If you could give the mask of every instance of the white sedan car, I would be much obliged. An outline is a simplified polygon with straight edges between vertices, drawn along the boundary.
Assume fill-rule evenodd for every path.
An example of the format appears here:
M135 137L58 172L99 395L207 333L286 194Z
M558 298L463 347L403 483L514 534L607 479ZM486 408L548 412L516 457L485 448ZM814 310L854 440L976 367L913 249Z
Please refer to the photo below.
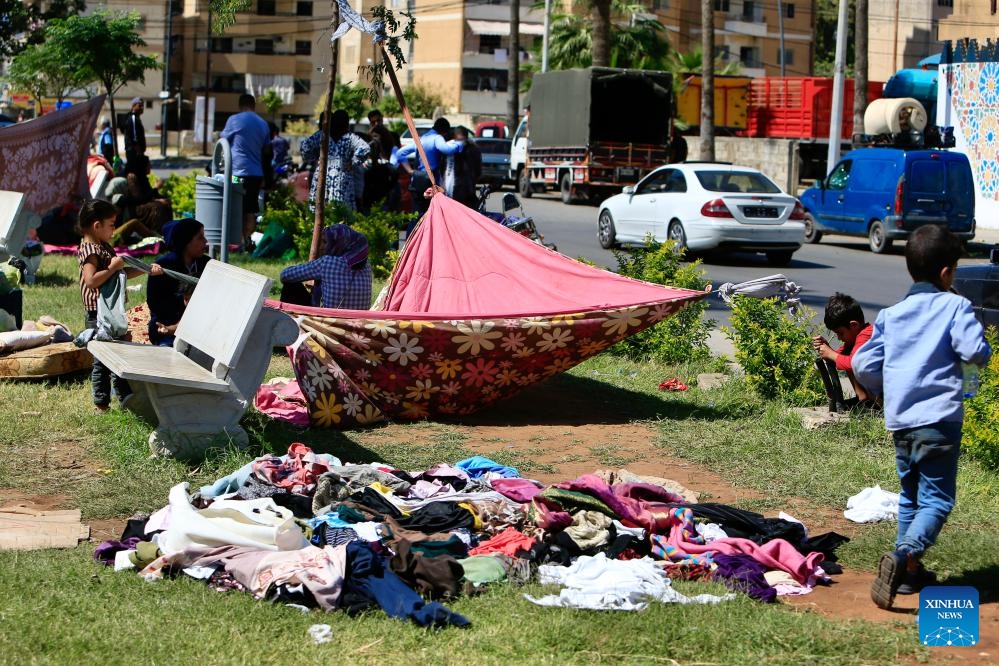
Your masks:
M611 248L620 244L643 244L649 235L659 242L672 241L694 253L715 250L739 250L764 252L772 266L786 266L803 243L805 211L795 197L789 195L757 169L721 163L692 163L669 164L656 169L633 187L625 187L622 192L601 203L598 221L598 239L603 248Z

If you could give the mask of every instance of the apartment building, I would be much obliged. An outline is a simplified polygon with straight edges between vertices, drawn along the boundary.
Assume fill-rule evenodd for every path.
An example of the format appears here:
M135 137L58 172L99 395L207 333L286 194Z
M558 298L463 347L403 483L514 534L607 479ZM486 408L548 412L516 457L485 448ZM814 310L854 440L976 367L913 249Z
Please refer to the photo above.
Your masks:
M999 37L999 10L996 0L910 0L904 3L893 0L869 0L869 75L871 80L885 80L898 69L917 67L920 59L942 52L942 41L974 38L982 41Z
M783 70L785 76L806 76L812 74L815 0L714 0L714 22L716 53L726 61L740 63L744 75L752 77L763 76L779 76ZM667 29L670 42L674 49L682 53L689 53L700 49L702 37L700 0L650 0L650 8Z

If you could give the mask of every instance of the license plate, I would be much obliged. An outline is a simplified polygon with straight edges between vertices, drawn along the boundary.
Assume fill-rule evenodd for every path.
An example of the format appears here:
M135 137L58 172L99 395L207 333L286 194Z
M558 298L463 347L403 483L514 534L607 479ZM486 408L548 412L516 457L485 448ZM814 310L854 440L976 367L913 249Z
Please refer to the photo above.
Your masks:
M637 169L633 168L618 168L618 178L635 178L637 175Z
M748 218L776 218L779 216L777 207L761 206L747 206L742 208L744 215Z

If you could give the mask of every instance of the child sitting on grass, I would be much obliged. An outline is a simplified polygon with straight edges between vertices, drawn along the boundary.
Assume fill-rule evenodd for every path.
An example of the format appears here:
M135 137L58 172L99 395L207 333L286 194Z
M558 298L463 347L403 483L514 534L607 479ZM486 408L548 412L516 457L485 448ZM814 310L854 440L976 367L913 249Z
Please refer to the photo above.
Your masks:
M846 372L856 395L856 399L847 400L835 405L836 409L851 408L863 403L873 402L873 396L856 380L852 367L852 359L857 350L869 340L872 334L873 328L866 320L860 304L850 296L837 291L828 301L825 308L824 324L843 344L834 351L824 336L814 336L812 345L820 357L816 365L831 401L841 394L835 390L839 380L837 372ZM834 371L824 360L834 364Z
M936 581L936 575L921 564L926 550L934 544L955 503L957 472L964 416L962 362L985 366L992 352L968 300L950 291L962 249L959 239L942 226L930 225L919 228L910 237L905 248L906 264L914 283L903 301L878 313L871 338L853 357L853 370L858 381L873 392L883 394L886 427L893 434L897 470L901 486L896 548L881 557L871 591L872 600L879 608L891 608L896 594L913 594Z
M144 274L137 269L125 269L123 260L116 255L110 241L114 232L117 211L110 203L100 200L89 200L83 203L79 214L77 231L82 237L77 254L80 267L80 285L85 314L86 328L97 329L97 313L101 287L110 280L117 279L118 272L124 270L128 278ZM122 405L132 392L127 381L115 375L95 357L91 374L93 402L98 411L106 411L110 408L111 392L116 394ZM162 274L162 269L156 263L152 267L152 275Z

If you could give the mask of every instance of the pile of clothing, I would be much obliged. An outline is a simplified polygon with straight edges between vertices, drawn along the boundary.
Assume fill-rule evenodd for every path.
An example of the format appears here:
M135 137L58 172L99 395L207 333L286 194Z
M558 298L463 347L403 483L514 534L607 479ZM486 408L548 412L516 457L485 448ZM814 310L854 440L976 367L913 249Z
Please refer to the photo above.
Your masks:
M296 442L284 456L263 456L192 494L186 483L172 488L167 505L151 515L131 519L121 539L100 544L94 558L119 570L135 570L148 581L183 574L204 580L216 590L241 590L261 599L352 613L378 607L392 617L408 618L422 626L468 626L470 621L439 603L505 581L520 584L533 580L563 586L557 595L524 598L538 605L637 611L652 601L679 603L714 603L734 598L735 594L685 596L672 589L671 579L713 579L762 601L773 601L778 594L802 594L834 570L835 548L847 539L833 533L810 538L802 524L787 518L771 518L719 504L690 502L690 494L667 480L635 476L626 471L597 473L549 486L521 477L517 470L480 456L413 472L378 463L348 464Z

